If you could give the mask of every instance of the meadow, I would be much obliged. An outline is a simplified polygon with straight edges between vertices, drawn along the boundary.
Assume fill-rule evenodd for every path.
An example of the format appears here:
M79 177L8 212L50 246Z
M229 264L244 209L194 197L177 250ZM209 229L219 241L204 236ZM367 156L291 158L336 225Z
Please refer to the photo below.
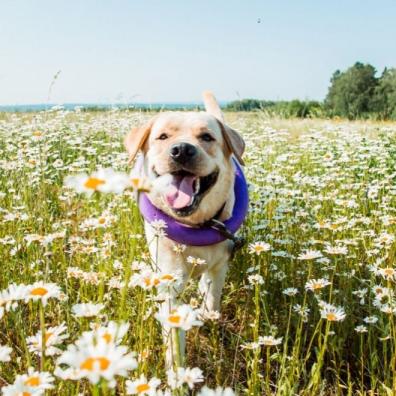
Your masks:
M177 279L177 274L158 274L148 252L134 190L143 188L143 183L135 180L129 188L104 190L99 187L97 169L110 168L115 172L129 172L128 157L123 146L123 135L150 116L146 113L120 111L90 112L55 110L30 114L0 113L0 360L0 391L5 395L191 395L212 396L256 395L392 395L396 393L396 283L395 248L396 210L396 124L333 120L286 120L270 118L263 113L226 113L226 120L246 138L245 168L250 190L250 214L240 232L248 241L231 263L222 300L222 313L213 312L210 319L202 319L198 308L202 299L195 281L189 282L180 299L179 318L187 329L187 356L182 368L167 371L164 363L165 349L160 328L171 323L159 310L159 302ZM84 188L66 188L65 181L69 175L80 175Z

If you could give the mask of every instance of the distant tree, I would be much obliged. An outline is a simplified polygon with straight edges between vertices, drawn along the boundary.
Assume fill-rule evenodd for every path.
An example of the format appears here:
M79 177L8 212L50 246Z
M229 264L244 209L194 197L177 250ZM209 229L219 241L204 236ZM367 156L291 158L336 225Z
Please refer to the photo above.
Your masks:
M306 118L311 117L315 117L321 110L321 106L320 102L314 101L302 101L295 99L287 103L287 110L286 110L288 117Z
M331 79L331 84L325 101L325 105L331 115L335 115L345 117L352 119L361 117L370 112L373 99L374 91L378 84L378 80L376 77L376 69L371 65L358 62L344 72L337 70L333 75Z
M396 119L396 68L389 69L385 68L380 78L377 86L375 89L373 98L372 103L372 107L375 112L377 112L379 118L384 119Z

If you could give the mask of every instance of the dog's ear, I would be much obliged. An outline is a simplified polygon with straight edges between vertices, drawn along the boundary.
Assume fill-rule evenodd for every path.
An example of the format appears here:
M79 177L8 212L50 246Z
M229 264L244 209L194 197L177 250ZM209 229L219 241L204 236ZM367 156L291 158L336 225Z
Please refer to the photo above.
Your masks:
M229 152L234 154L237 159L241 165L245 165L242 157L245 147L245 143L243 139L238 132L234 130L225 124L223 114L219 105L213 93L209 91L205 91L203 94L203 99L206 111L217 119L218 122L222 131L222 134Z
M142 149L148 138L155 119L151 119L151 120L142 126L133 128L124 138L124 144L129 154L129 163L131 163L137 155L138 151Z
M230 152L233 153L241 165L244 165L244 162L242 158L245 148L245 143L243 139L239 133L225 124L218 120L218 122L221 128L223 137L225 141L227 147Z

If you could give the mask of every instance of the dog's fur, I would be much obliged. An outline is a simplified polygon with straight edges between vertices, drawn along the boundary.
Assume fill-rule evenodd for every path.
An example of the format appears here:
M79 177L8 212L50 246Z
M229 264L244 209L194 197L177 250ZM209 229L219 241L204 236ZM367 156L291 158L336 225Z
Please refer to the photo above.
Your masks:
M140 149L144 156L143 173L152 183L153 187L148 194L150 201L157 207L180 222L190 225L199 225L217 215L222 222L231 216L235 200L234 191L234 181L235 173L232 161L233 156L243 165L242 155L245 147L243 139L239 134L224 123L222 113L213 95L209 91L203 94L206 112L165 112L155 116L146 124L131 131L125 138L125 145L132 161ZM201 247L188 245L182 255L175 252L175 241L162 236L157 244L152 242L149 246L151 257L160 259L157 265L161 271L168 273L181 272L183 280L180 290L184 288L189 276L201 276L199 287L204 297L204 311L219 311L221 294L232 249L232 242L228 240L217 244ZM186 215L179 215L169 206L164 198L164 192L172 173L182 169L204 178L217 170L218 174L216 182L204 195L195 211ZM197 149L197 155L193 162L181 166L173 161L170 155L170 148L176 143L189 143ZM206 264L194 267L185 260L189 255L205 260ZM145 230L147 241L153 241L155 232L151 225L145 222ZM214 140L209 142L203 139L203 134L209 134ZM176 290L174 298L178 297ZM170 364L171 357L167 356Z

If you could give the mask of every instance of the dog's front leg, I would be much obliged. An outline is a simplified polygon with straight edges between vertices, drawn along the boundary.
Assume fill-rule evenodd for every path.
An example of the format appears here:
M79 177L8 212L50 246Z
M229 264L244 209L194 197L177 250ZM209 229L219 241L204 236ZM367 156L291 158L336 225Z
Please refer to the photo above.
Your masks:
M201 277L199 284L199 289L203 297L203 303L202 305L203 315L211 311L220 311L220 306L222 290L224 285L227 272L228 268L228 262L224 262L219 264L214 267L207 270Z

